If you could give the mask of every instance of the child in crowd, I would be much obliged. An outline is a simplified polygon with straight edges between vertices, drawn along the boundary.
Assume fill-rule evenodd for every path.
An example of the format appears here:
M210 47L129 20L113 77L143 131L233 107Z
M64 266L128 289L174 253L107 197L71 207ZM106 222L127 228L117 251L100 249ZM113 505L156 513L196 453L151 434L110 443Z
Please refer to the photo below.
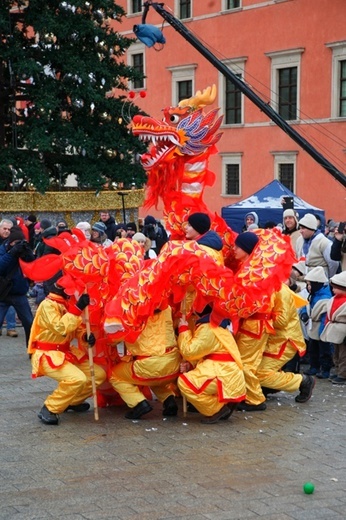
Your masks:
M308 305L301 310L300 316L306 327L307 333L309 337L309 346L310 368L305 374L310 375L314 375L321 379L328 379L330 375L330 370L333 364L332 357L332 348L330 343L321 340L321 334L325 324L327 309L327 304L332 295L324 270L322 266L318 266L309 271L305 278L309 294L308 301Z
M327 308L327 314L325 327L321 335L323 341L334 343L334 351L333 358L335 369L335 374L329 377L333 384L343 385L346 384L346 270L333 276L330 280L332 289L334 296L328 301Z

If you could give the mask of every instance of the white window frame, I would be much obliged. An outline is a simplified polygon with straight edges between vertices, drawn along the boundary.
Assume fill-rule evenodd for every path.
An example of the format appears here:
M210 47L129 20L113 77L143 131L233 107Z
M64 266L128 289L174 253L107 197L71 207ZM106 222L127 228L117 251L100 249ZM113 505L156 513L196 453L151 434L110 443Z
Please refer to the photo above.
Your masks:
M195 92L195 71L197 67L197 64L192 64L188 65L175 67L168 67L167 70L171 71L172 77L172 83L171 81L172 89L172 96L171 94L172 102L172 106L177 106L178 102L179 102L177 93L178 95L177 83L184 81L192 81L192 96Z
M191 20L193 17L193 0L191 0L191 16L188 18L180 18L180 2L179 0L175 0L175 8L174 6L175 12L175 16L180 20Z
M135 43L130 46L130 47L127 52L127 64L132 67L133 65L133 58L132 60L133 55L139 54L143 54L143 72L144 76L146 76L146 60L145 45L142 43ZM132 90L137 91L146 89L146 77L143 78L143 79L143 85L144 86L139 89L134 88L134 85L132 81L129 82L129 88Z
M291 191L296 192L297 172L297 159L298 151L278 151L276 152L271 152L273 156L274 160L274 178L280 181L279 174L279 165L284 164L294 164L293 179L293 185L294 189Z
M233 153L221 153L220 155L222 159L222 184L221 188L222 190L221 196L230 198L233 197L241 197L242 172L242 158L243 154L239 152L235 152ZM227 169L227 165L233 165L235 164L239 166L239 194L230 194L226 193L226 185Z
M286 68L297 67L297 115L295 121L300 120L300 101L301 79L301 56L305 49L303 48L295 48L295 49L265 53L265 55L271 59L271 104L274 110L278 112L279 108L279 98L278 100L279 85L278 70Z
M345 120L345 117L339 116L339 112L340 106L339 107L340 93L340 62L346 60L346 40L327 44L325 45L332 50L332 65L331 88L331 117L334 119L340 119Z
M224 60L221 62L235 74L241 74L241 79L244 80L246 57L241 57L237 58ZM220 87L219 92L219 106L221 107L223 114L225 114L226 108L225 89L226 91L226 77L219 71L219 83ZM244 125L244 96L241 92L241 122L233 124L226 124L225 119L222 124L223 127L239 127L240 125Z
M142 5L141 11L135 12L132 11L132 0L127 0L127 15L134 16L138 15L143 13L143 7Z

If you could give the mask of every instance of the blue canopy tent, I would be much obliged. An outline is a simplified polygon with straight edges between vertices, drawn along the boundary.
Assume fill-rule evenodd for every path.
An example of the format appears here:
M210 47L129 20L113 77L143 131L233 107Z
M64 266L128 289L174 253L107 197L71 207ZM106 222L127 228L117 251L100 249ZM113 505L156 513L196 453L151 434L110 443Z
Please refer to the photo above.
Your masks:
M282 197L293 197L294 201L294 208L298 213L300 218L307 213L312 213L320 216L324 225L325 220L325 211L312 205L298 197L277 180L273 181L249 197L239 202L222 208L221 215L228 225L236 232L241 232L245 222L245 218L246 214L252 211L256 212L259 218L259 226L263 227L267 221L273 221L277 224L283 222L283 208L281 204Z

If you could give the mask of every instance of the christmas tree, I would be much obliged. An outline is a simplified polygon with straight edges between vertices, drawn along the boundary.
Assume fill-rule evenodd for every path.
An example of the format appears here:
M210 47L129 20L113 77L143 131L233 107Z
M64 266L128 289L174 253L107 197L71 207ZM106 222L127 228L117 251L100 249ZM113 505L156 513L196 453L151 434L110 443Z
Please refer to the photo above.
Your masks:
M124 62L123 55L133 40L124 37L114 30L125 14L122 8L116 5L113 0L67 0L37 0L19 1L1 0L0 12L0 190L22 190L35 188L42 193L51 188L62 189L69 174L75 174L80 189L101 189L106 185L122 183L125 188L134 185L141 187L145 179L145 174L138 161L138 154L144 152L143 145L129 131L128 124L131 117L140 111L127 97L130 84L140 79L137 71Z

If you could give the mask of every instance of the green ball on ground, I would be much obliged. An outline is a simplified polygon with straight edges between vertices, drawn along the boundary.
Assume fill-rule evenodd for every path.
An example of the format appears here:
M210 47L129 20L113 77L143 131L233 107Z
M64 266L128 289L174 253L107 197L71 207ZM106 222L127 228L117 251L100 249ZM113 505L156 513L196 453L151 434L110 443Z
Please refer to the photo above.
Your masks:
M310 482L306 482L303 486L304 493L307 494L312 494L314 492L315 488L314 484Z

